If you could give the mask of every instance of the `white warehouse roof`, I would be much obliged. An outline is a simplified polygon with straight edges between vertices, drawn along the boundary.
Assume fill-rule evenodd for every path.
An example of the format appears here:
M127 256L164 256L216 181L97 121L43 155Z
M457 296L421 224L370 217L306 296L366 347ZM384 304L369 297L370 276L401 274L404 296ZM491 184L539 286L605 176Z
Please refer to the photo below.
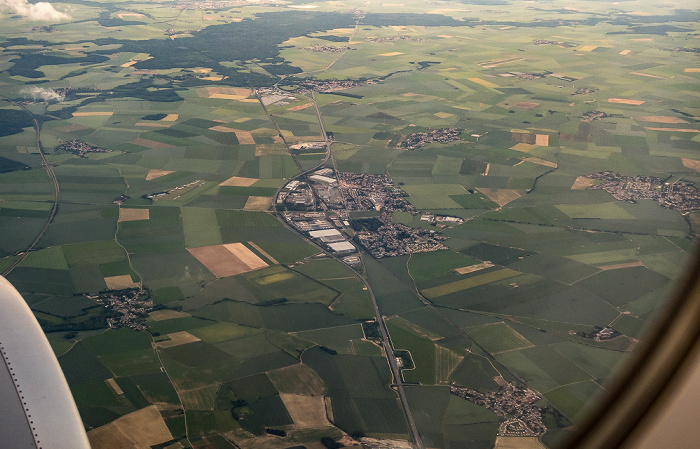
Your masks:
M309 232L309 235L313 238L317 238L333 236L341 236L341 233L336 229L326 229L322 230L318 230Z

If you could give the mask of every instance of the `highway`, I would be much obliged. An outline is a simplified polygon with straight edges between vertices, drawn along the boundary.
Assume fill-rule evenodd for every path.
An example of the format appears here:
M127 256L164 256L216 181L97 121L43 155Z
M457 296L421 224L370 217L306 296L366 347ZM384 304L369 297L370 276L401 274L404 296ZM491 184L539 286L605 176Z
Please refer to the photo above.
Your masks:
M34 249L39 240L43 237L51 224L56 214L58 205L59 184L51 165L47 162L40 139L41 128L38 121L32 113L23 105L12 102L14 104L22 108L25 112L31 116L35 132L35 141L36 147L40 155L42 162L42 166L46 171L52 183L53 189L53 205L49 216L45 225L35 239L19 256L11 265L2 272L2 276L6 276L18 265L26 258L30 251Z

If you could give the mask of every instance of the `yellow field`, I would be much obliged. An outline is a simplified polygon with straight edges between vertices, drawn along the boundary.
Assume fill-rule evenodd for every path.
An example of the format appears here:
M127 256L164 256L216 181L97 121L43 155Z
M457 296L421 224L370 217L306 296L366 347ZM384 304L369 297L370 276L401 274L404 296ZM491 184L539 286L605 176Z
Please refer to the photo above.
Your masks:
M537 437L509 437L497 436L495 445L493 449L545 449L545 446L539 441Z
M500 270L449 283L439 286L426 289L421 292L424 296L430 299L458 292L482 285L516 276L520 274L519 272L506 268Z
M479 78L467 78L468 80L481 85L485 87L494 88L501 87L496 84L490 82Z
M627 55L631 53L631 50L624 50L619 53L621 55Z
M445 118L452 117L454 114L443 112L440 112L432 114L436 116L439 118Z
M688 128L666 128L658 127L660 128L654 127L645 127L645 129L656 131L680 132L687 133L699 133L700 131L700 130L696 129Z
M688 73L695 73L700 72L700 68L687 68L683 70L685 71L683 72Z
M167 334L170 340L165 340L157 342L156 346L160 348L168 348L178 346L185 344L196 342L201 340L199 338L185 331L173 333Z
M279 264L280 263L265 251L253 242L251 241L247 241L248 245L252 247L269 260L273 263L275 264Z
M578 47L578 51L586 52L590 52L600 47L596 46L597 45L589 45L587 46L583 46L579 48Z
M454 270L456 273L461 274L466 274L482 270L488 268L492 267L495 265L490 262L482 262L482 263L465 267L458 268Z
M168 114L167 116L160 120L160 121L167 122L171 122L175 121L179 118L179 114Z
M478 192L479 191L492 201L500 206L504 206L504 205L521 197L522 195L515 190L511 189L503 189L481 188L477 188Z
M249 267L253 270L266 267L269 265L261 259L254 253L246 247L241 243L232 243L222 245L236 257L242 261Z
M531 151L539 145L534 144L522 143L518 143L513 146L509 148L511 149L527 153Z
M291 279L295 276L289 272L280 272L282 273L277 273L257 278L254 282L260 285L266 285L275 283L290 279Z
M134 283L130 275L121 275L117 276L105 277L104 280L106 284L108 289L113 290L119 290L129 288L133 288L138 287L138 284Z
M268 266L266 263L241 243L231 243L233 244L216 245L194 248L188 248L188 251L194 256L213 274L217 277L225 277L248 272Z
M118 222L136 221L147 220L150 218L150 213L149 209L141 209L125 208L121 207L119 210L119 215Z
M604 271L617 269L644 266L642 262L638 261L636 262L624 263L618 264L614 264L608 265L598 266L598 268Z
M175 172L173 171L163 170L157 169L150 169L146 177L146 180L152 180L170 174Z
M591 186L595 184L595 180L583 176L579 176L575 181L571 188L573 190L584 190Z
M646 102L644 101L627 99L613 98L608 98L608 102L611 103L621 104L636 105L640 105Z
M153 405L121 417L110 423L92 430L88 432L88 438L93 449L123 449L146 448L170 441L173 437L156 406Z
M256 143L251 133L252 132L246 131L236 130L235 133L238 140L241 145L248 144L254 144Z
M287 110L292 111L296 111L308 108L309 107L313 106L313 103L308 103L304 104L287 108Z
M90 112L74 112L71 114L75 117L88 116L109 116L113 115L113 111L94 111Z
M402 52L390 52L388 53L384 53L379 55L379 56L383 56L387 57L391 56L395 56L403 54Z
M314 396L280 393L280 397L284 404L297 429L315 429L332 426L326 417L323 397L319 395Z
M536 137L535 144L541 146L548 146L549 144L549 135L545 134L536 134Z
M121 388L119 387L114 378L111 378L106 380L106 382L118 396L124 394Z
M234 176L219 184L219 186L233 186L248 187L252 185L260 179L254 178L238 177Z
M268 209L272 201L272 197L253 196L249 196L244 206L244 210L264 211Z

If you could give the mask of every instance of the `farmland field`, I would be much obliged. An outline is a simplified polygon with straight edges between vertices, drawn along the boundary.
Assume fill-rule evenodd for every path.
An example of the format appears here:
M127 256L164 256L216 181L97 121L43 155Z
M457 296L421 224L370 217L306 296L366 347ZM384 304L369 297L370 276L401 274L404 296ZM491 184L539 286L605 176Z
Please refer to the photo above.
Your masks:
M700 226L700 128L697 6L647 0L590 1L574 9L563 0L543 4L522 0L407 0L397 3L346 1L118 3L75 1L40 4L57 12L46 21L9 1L0 8L0 266L27 302L50 339L95 449L134 445L161 447L320 448L331 438L349 447L357 435L417 442L434 449L552 447L564 429L577 423L640 341L692 258ZM496 435L502 419L487 409L449 393L452 386L493 393L508 383L535 391L549 409L543 415L549 430L536 441ZM392 373L393 350L402 351L400 377ZM385 324L391 346L382 345L379 321ZM353 252L333 249L340 240L353 243ZM595 338L605 327L614 329L613 338ZM407 426L407 412L415 419L417 430Z

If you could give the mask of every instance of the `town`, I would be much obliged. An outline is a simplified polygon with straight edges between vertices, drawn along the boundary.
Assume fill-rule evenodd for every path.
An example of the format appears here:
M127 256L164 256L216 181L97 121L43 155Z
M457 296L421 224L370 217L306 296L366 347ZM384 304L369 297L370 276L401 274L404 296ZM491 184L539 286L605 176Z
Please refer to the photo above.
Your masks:
M624 176L612 171L606 171L585 176L589 178L604 181L601 183L593 185L587 188L604 190L611 194L615 199L635 204L638 200L651 199L657 202L662 207L684 212L700 209L700 191L691 183L680 180L673 182L669 182L665 179L649 176Z
M512 384L508 383L494 392L484 393L468 388L451 386L450 390L451 394L461 397L474 403L485 407L506 420L500 424L498 432L498 436L539 436L546 432L547 428L542 419L542 409L535 404L540 400L538 394L529 389L521 389Z
M454 128L443 128L439 129L430 129L426 132L422 133L416 133L408 135L396 148L402 148L408 150L414 150L426 144L436 142L445 143L457 140L461 140L460 137L461 130Z
M304 48L306 51L315 52L342 52L348 50L354 50L347 46L340 46L318 45Z

